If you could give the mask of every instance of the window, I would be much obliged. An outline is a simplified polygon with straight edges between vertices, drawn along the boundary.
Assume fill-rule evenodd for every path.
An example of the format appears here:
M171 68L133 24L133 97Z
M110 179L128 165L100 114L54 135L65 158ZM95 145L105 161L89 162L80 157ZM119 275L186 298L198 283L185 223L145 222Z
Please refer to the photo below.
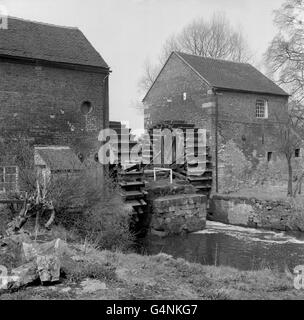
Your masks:
M5 167L0 167L0 192L9 192L18 191L18 168L15 166L7 166Z
M256 103L256 118L268 118L268 104L266 100L257 100Z
M82 163L84 160L84 155L81 153L79 153L78 156L79 159Z
M272 152L268 152L267 155L267 160L269 163L272 159Z
M295 149L295 157L298 157L296 158L300 157L300 149Z
M91 102L87 101L84 101L81 106L81 112L83 115L87 115L88 114L92 111L93 108L92 107Z

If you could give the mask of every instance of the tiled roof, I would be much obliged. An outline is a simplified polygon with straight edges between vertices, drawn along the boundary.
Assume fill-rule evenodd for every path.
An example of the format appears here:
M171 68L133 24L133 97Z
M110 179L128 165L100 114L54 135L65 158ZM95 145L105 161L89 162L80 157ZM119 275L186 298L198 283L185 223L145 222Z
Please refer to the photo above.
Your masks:
M74 152L68 147L55 147L57 146L51 147L35 147L35 151L41 158L51 170L79 170L83 169L82 164Z
M49 61L99 67L108 68L108 66L104 60L78 28L56 26L54 25L30 21L17 18L8 17L8 29L0 29L0 55L5 55L17 57L45 60Z
M288 96L288 94L272 81L251 65L247 63L241 63L202 57L200 56L192 55L179 52L175 52L178 56L213 87L217 88L260 93L264 93Z

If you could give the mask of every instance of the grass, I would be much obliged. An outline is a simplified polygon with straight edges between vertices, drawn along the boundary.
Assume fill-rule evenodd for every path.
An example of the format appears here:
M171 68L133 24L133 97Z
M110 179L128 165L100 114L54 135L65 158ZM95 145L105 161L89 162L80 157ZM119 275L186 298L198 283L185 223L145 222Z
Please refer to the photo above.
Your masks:
M101 264L97 262L76 262L67 269L64 270L65 276L69 282L80 282L80 281L88 278L91 279L96 279L104 281L115 280L116 278L115 267L110 264Z
M95 299L99 300L106 299L120 300L125 299L149 299L164 300L168 299L177 300L183 299L216 300L273 299L304 299L304 291L294 289L293 284L294 276L289 272L281 272L265 267L261 270L243 271L228 267L220 266L209 266L188 262L182 258L175 259L169 255L162 253L152 256L131 253L127 254L119 251L114 252L106 250L101 251L95 246L87 242L82 244L70 244L71 256L62 261L62 276L61 283L50 287L38 286L27 287L19 291L0 295L0 300L38 300ZM99 281L105 284L106 289L88 293L83 290L82 283L88 279L94 281Z
M304 291L293 289L293 275L289 273L282 273L268 269L253 271L241 271L233 268L220 266L207 266L188 262L183 259L175 259L165 254L160 254L153 256L143 256L135 254L124 254L119 252L101 251L90 249L85 255L81 256L66 274L66 278L60 286L50 289L46 287L27 288L21 291L0 297L2 299L55 299L160 299L164 300L169 299L178 300L183 299L216 300L273 299L304 299ZM100 280L106 284L107 289L88 294L81 291L81 281L88 278ZM71 291L67 294L60 291L64 287L70 287Z

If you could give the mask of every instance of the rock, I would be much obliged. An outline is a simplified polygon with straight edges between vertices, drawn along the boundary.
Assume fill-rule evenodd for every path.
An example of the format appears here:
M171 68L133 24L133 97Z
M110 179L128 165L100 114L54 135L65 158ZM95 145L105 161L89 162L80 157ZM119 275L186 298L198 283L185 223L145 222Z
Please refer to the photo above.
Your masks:
M37 258L37 265L39 277L42 283L49 282L55 282L59 281L60 277L60 261L58 256L54 255L38 255Z
M22 244L23 248L23 254L26 261L30 261L34 259L39 255L54 255L61 259L64 255L71 255L70 251L67 244L62 240L58 238L58 239L48 242L40 244L34 243L27 243L25 242Z
M156 230L152 228L151 230L151 234L154 235L161 237L166 237L168 234L168 232L164 231Z
M64 288L60 291L63 293L67 293L71 291L73 289L71 287L68 287Z
M23 242L22 245L22 251L23 259L28 262L32 260L36 257L37 253L36 248L35 250L34 244L30 243Z
M81 293L92 293L100 290L104 290L108 288L107 287L105 283L98 280L92 279L87 279L81 282L81 284L82 288Z
M12 270L11 272L11 276L9 278L7 288L10 289L17 289L32 283L36 280L38 279L38 277L37 266L35 262L30 262Z
M25 233L21 233L19 234L15 234L8 237L5 237L0 240L0 246L1 248L8 247L21 247L21 246L24 241L29 242L31 242L29 235Z
M13 241L20 244L23 242L31 242L30 235L28 233L24 232L20 232L20 233L9 236L8 238Z

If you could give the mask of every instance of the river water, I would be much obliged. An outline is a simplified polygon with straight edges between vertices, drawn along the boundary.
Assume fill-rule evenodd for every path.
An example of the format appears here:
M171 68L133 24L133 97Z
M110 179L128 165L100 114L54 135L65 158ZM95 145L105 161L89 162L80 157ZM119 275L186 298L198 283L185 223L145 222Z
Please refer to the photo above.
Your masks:
M284 271L288 267L290 271L297 265L304 264L304 233L288 232L278 232L227 225L215 222L207 221L206 228L201 231L183 236L176 236L161 238L155 236L151 236L145 239L140 253L147 254L156 254L161 252L169 254L177 258L181 257L191 262L195 262L207 265L221 265L234 267L243 270L255 270L267 267L281 271Z

